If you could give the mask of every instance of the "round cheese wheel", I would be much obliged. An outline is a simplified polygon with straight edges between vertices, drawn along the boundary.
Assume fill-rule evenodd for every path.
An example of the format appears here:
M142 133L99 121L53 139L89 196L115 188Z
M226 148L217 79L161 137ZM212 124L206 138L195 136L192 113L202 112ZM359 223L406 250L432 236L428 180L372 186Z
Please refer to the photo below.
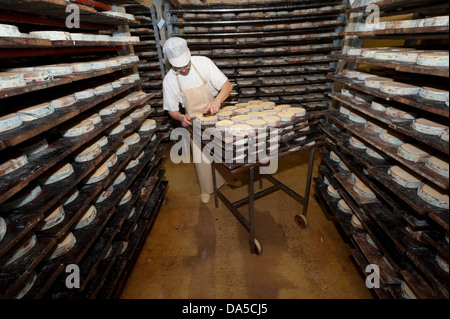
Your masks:
M364 197L371 198L376 198L376 196L370 188L361 181L357 181L359 182L356 182L353 188L357 193Z
M358 217L354 214L353 213L351 220L351 222L352 226L353 226L358 229L363 229L362 223L361 222Z
M396 166L391 166L388 171L388 175L397 183L402 186L406 188L418 188L421 184L421 177L409 169L404 167Z
M231 110L221 110L215 115L217 116L219 120L228 120L233 116L234 112Z
M94 201L96 204L101 203L108 199L111 194L113 193L114 189L114 185L111 185L108 189L102 192Z
M365 85L372 88L381 88L381 86L385 83L394 81L392 79L384 77L370 77L365 80Z
M421 198L428 203L436 207L445 209L449 209L449 196L447 192L430 183L424 183L419 186L417 194Z
M444 102L448 99L449 95L449 91L428 87L422 87L419 92L419 95L423 98L431 100Z
M420 87L415 86L403 83L402 83L391 81L392 82L387 82L383 83L380 89L382 92L395 95L414 95L419 93L420 89Z
M400 145L404 143L404 136L392 130L382 130L382 131L379 135L380 139L390 144L396 145Z
M74 137L82 135L88 133L93 130L95 129L94 123L89 120L85 120L81 122L74 124L70 123L64 126L63 127L60 131L61 135L64 137Z
M338 201L338 206L339 210L340 210L345 213L349 214L353 213L352 212L351 208L350 208L345 200L342 199Z
M76 243L76 239L72 232L69 232L68 234L57 243L56 248L52 253L49 258L49 260L51 260L57 257L59 257L71 250Z
M400 110L393 107L387 107L385 112L388 116L399 119L413 120L415 118L414 115L405 111Z
M119 206L122 205L123 205L130 201L132 197L132 194L130 190L127 190L126 192L121 199L120 203L119 201Z
M272 127L277 127L279 124L281 120L282 119L278 116L274 115L270 116L265 116L262 118L267 124L267 126Z
M349 116L349 120L358 124L366 124L366 119L360 116L353 112L350 112Z
M140 139L140 138L139 134L135 133L133 133L125 137L124 142L130 146L139 143Z
M39 183L42 185L47 185L55 183L64 179L65 179L73 174L74 170L71 164L69 163L65 163L67 164L60 165L56 167L56 171L55 169L47 172L43 174L43 176L39 179Z
M0 268L2 268L11 264L28 253L35 245L37 241L37 237L33 232L30 237L23 242L14 252L12 255L0 259Z
M126 178L126 174L124 172L120 172L116 179L114 180L113 185L114 186L118 185L123 182Z
M367 148L365 144L358 138L354 136L351 136L349 139L349 143L354 147L359 149L364 150Z
M74 153L76 162L86 162L94 159L100 155L102 151L100 146L98 144L94 144L88 147L85 147L79 151L78 151Z
M247 124L251 126L256 129L260 129L268 127L267 126L267 122L265 120L259 119L251 119L246 121L245 124Z
M87 226L92 223L93 220L95 219L97 211L96 207L94 205L90 205L88 209L86 210L81 218L73 227L75 229L81 229Z
M107 177L108 176L110 171L109 170L108 166L106 164L102 164L101 166L97 168L91 173L83 180L84 183L89 185L100 181Z
M432 156L427 159L425 163L426 166L437 173L443 176L449 177L449 164L448 157L445 157L441 155L435 155L437 156Z
M327 188L327 191L328 195L329 195L334 198L338 199L342 198L341 197L336 189L331 185L330 184Z
M287 122L291 121L295 117L295 113L293 112L287 111L285 110L280 112L275 116L278 116L281 120L283 122Z
M18 111L17 113L22 121L24 122L33 121L47 116L53 113L54 111L54 107L49 103L45 103L37 105Z
M430 154L423 148L421 146L408 143L403 143L398 149L397 154L402 157L410 161L415 162L422 162L426 160L430 157Z
M237 124L230 126L226 131L232 135L241 136L250 135L254 133L252 126L245 124Z
M231 120L221 120L223 121L218 121L215 125L216 128L220 131L224 131L228 128L233 125L235 125L235 122Z
M37 224L36 228L41 231L44 231L52 228L56 226L64 220L65 216L64 210L62 205L61 205L57 207L46 216L42 221Z

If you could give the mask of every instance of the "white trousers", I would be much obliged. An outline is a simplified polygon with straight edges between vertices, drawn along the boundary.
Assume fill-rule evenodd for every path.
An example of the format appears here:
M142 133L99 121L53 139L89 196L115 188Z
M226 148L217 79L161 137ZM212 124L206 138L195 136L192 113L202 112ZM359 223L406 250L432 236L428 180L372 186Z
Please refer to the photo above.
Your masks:
M209 159L206 159L201 156L202 152L201 147L191 139L191 146L193 157L195 157L194 153L195 154L200 154L201 162L199 163L194 163L195 168L201 192L201 193L212 194L214 193L214 190L212 174L212 169L211 165L213 165ZM221 172L218 164L215 171L216 181L216 187L219 188L223 186L226 181L224 176L227 172Z

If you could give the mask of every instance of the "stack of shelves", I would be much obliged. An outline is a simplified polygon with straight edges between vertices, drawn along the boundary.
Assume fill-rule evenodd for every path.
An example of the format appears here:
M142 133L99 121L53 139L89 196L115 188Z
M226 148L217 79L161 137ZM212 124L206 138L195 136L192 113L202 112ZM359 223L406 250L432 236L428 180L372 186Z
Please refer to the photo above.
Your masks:
M327 139L321 155L322 160L316 182L316 198L328 216L333 219L345 238L352 246L352 255L365 276L371 274L365 269L370 264L379 266L380 287L372 289L379 298L449 298L448 249L449 220L448 197L448 158L449 154L448 127L449 108L448 103L448 2L435 0L425 1L384 0L374 3L380 8L381 18L376 30L366 30L366 8L372 1L347 10L348 14L357 19L343 34L351 45L340 54L333 56L343 62L343 70L327 77L335 82L334 91L330 95L334 103L327 113L327 124L321 125ZM419 149L418 153L407 153L409 143ZM409 19L397 21L395 15L409 15ZM398 39L405 39L404 44L399 46ZM428 198L432 188L437 193ZM431 63L425 61L427 57L433 57ZM439 64L439 56L444 62Z
M180 36L187 40L192 54L210 57L234 84L238 102L262 99L281 104L292 104L314 109L326 108L330 80L326 78L327 73L334 72L336 59L329 55L341 49L342 36L338 33L344 24L344 7L341 1L332 0L319 4L313 1L304 1L300 3L295 1L256 1L241 2L211 2L204 4L197 2L191 3L185 2L177 9L166 8L169 36Z
M122 31L125 25L139 25L138 21L108 15L93 8L79 5L82 15L79 29L67 29L65 23L67 1L26 0L20 1L0 1L1 21L10 25L3 28L0 40L1 98L0 126L0 297L4 299L17 298L37 299L44 298L115 298L137 255L163 200L167 182L162 181L164 173L162 169L164 148L159 145L164 136L157 134L158 126L147 121L153 110L148 104L152 96L136 89L148 80L132 71L141 61L133 54L117 54L132 51L130 44L139 43L139 38L119 38L122 42L112 39L113 32ZM66 281L70 264L79 268L79 287L68 287ZM32 31L60 31L51 35L68 37L46 39L34 38Z
M169 132L174 128L167 112L163 108L162 82L166 73L165 66L163 62L163 55L162 51L160 31L156 24L158 20L157 14L154 5L148 6L143 4L135 5L129 4L126 10L135 15L140 22L139 28L134 28L130 29L131 33L140 37L141 41L139 45L134 46L136 54L147 61L138 65L139 73L142 76L149 77L151 80L145 83L141 89L146 92L155 96L152 105L154 112L151 117L159 123L160 132Z

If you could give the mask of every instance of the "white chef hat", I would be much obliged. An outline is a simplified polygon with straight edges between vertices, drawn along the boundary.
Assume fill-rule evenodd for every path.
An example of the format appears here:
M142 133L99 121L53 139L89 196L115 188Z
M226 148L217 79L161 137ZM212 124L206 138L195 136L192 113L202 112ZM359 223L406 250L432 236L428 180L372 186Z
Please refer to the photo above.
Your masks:
M191 55L187 45L187 41L184 39L178 37L174 37L167 40L164 45L163 50L164 53L173 67L183 67L189 64L191 59Z

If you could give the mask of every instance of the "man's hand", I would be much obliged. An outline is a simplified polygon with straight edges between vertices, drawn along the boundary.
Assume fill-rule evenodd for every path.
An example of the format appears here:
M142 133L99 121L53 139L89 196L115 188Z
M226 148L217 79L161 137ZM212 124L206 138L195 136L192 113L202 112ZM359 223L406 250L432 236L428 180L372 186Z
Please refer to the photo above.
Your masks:
M189 115L187 114L186 114L182 116L181 120L180 120L183 127L191 126L193 124L190 121L191 119Z
M221 102L216 100L212 101L214 102L209 103L206 109L206 111L205 113L209 112L210 113L213 115L217 113L219 110L221 106Z

